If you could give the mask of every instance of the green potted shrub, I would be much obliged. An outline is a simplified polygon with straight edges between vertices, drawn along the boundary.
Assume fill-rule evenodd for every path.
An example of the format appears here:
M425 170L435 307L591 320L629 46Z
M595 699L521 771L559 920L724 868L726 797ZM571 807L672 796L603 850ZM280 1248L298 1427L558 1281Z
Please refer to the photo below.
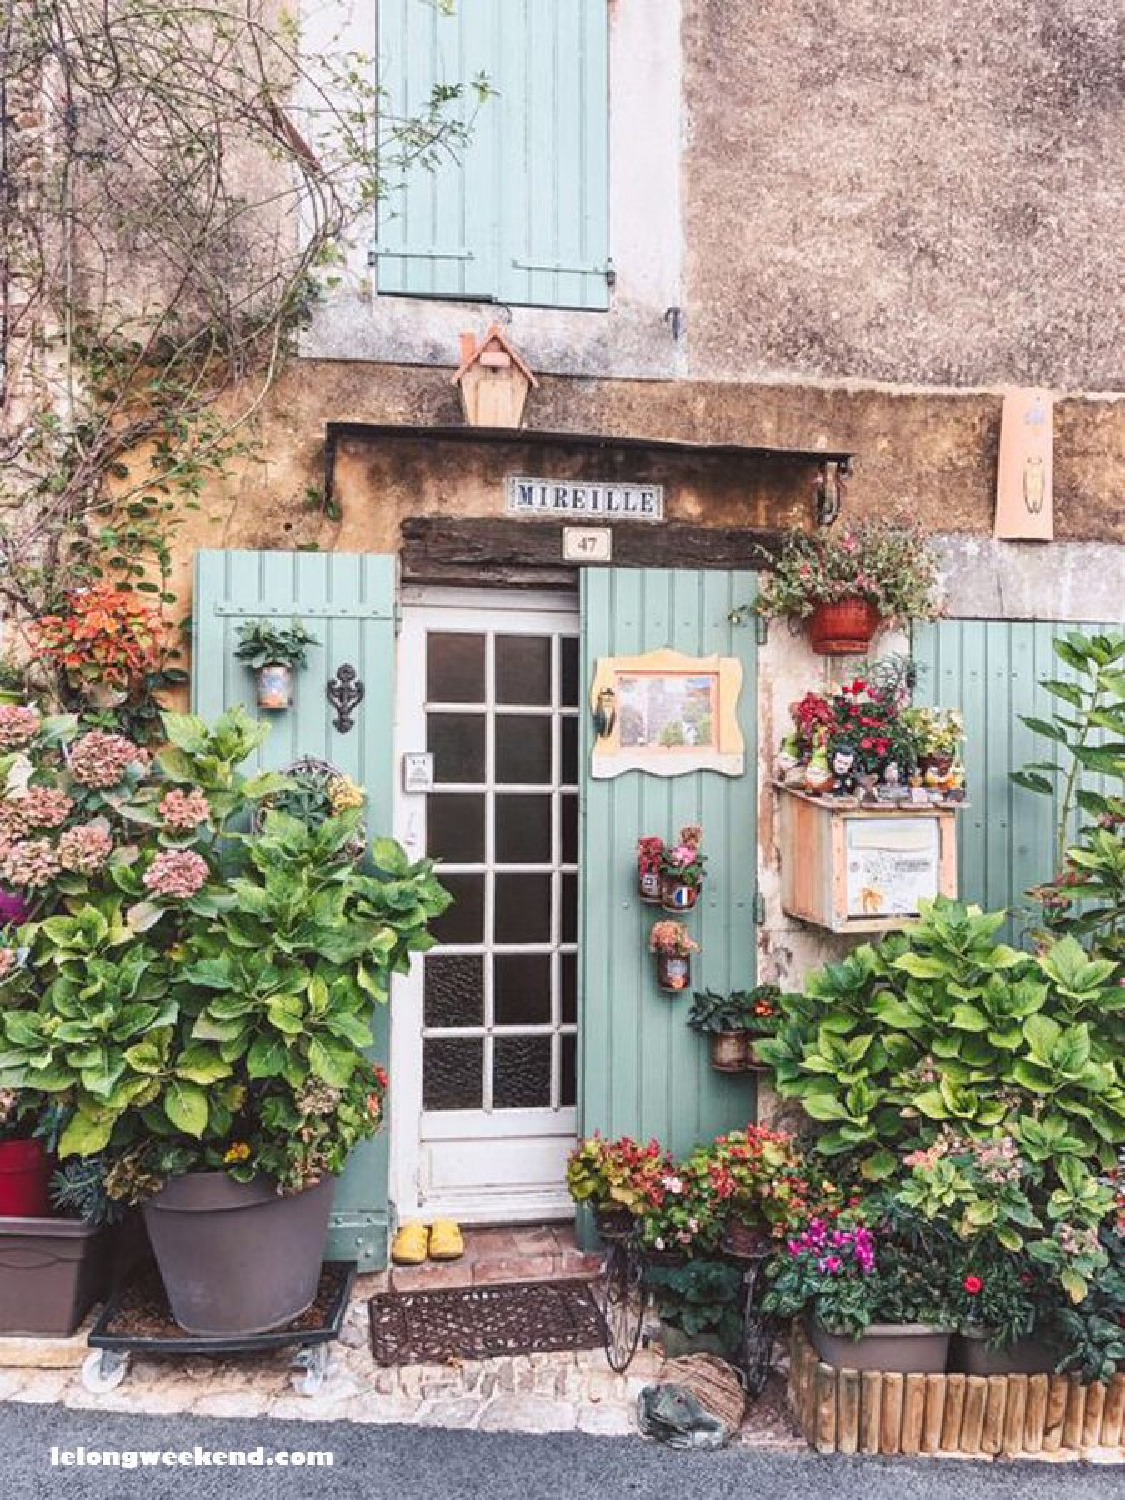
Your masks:
M2 982L0 1085L35 1090L56 1100L66 1119L58 1141L61 1160L105 1156L107 1194L117 1202L142 1206L175 1318L190 1332L222 1335L258 1331L290 1320L314 1297L335 1179L353 1145L380 1127L385 1076L368 1058L372 1006L386 999L390 974L427 943L426 925L449 901L426 864L411 865L397 844L375 840L370 871L357 866L348 848L360 820L357 808L312 827L276 811L253 833L255 808L286 785L278 775L243 776L238 769L266 732L237 710L210 727L191 716L166 715L167 748L150 763L123 736L64 732L61 756L47 743L29 747L34 803L54 825L14 840L2 866L8 880L21 880L45 911L19 931L25 959Z
M935 617L940 611L938 560L922 534L912 526L883 519L842 524L839 528L789 533L772 572L764 577L755 609L765 615L807 619L810 645L821 654L863 654L879 626Z
M667 1358L676 1358L695 1353L711 1353L727 1359L734 1358L738 1352L743 1323L741 1310L742 1270L723 1260L687 1259L680 1264L658 1263L646 1265L645 1283L652 1296L661 1327L660 1340Z
M288 626L259 620L247 623L239 628L235 656L255 672L258 704L263 709L277 711L290 708L293 697L293 672L307 665L309 647L320 644L319 640L305 629L299 620Z

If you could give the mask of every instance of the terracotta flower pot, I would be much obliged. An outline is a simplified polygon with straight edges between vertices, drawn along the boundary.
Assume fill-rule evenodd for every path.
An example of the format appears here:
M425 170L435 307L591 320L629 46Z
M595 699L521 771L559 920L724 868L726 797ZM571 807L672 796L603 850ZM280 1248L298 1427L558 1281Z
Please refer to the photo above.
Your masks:
M813 650L821 654L834 655L864 654L879 624L880 617L876 607L865 599L853 598L818 605L808 620L808 638Z
M259 1176L246 1183L237 1182L224 1172L196 1172L172 1179L143 1206L144 1219L174 1318L189 1334L234 1335L257 1333L285 1325L311 1305L316 1296L335 1183L330 1175L298 1194L279 1195L274 1180Z
M51 1212L48 1193L50 1162L41 1142L37 1140L16 1140L0 1143L0 1218L11 1217L46 1218Z
M689 885L677 880L665 877L661 884L660 902L665 910L679 912L692 909L698 900L700 889L699 885Z
M268 664L257 670L257 699L259 707L272 711L281 711L289 708L293 700L293 675L290 666L279 664Z
M950 1339L949 1330L925 1324L871 1324L863 1335L856 1339L830 1333L814 1321L809 1330L812 1341L821 1359L836 1368L901 1373L942 1374L946 1369Z
M671 993L679 993L689 988L691 984L691 954L681 956L673 953L657 952L656 957L657 983L660 988Z
M714 1069L721 1072L742 1072L746 1069L748 1036L744 1031L721 1031L710 1034L710 1044L711 1064Z

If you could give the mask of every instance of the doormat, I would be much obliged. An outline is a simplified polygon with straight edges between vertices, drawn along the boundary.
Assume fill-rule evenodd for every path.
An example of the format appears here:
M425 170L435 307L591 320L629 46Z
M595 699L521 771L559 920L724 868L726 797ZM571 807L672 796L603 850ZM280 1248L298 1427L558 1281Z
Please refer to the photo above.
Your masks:
M369 1303L374 1361L382 1366L594 1348L603 1344L603 1325L585 1280L574 1279L375 1295Z

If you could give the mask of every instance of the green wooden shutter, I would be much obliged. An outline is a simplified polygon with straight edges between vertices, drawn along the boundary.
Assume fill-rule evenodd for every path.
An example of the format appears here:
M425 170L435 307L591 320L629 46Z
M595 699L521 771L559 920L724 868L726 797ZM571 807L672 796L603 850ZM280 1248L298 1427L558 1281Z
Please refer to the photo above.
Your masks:
M1055 700L1040 687L1044 678L1071 680L1076 674L1053 652L1052 641L1076 629L1088 634L1121 628L1098 623L1074 624L959 619L914 626L912 651L921 670L916 701L963 710L966 729L965 761L970 805L958 821L959 888L962 898L990 910L1020 906L1027 889L1055 874L1055 800L1023 790L1011 782L1008 774L1034 760L1051 759L1049 742L1022 724L1021 714L1050 719ZM1021 937L1022 923L1009 923L1008 939ZM1088 784L1100 786L1100 777Z
M605 0L459 0L452 15L444 14L429 0L380 0L380 69L391 119L416 115L427 106L434 84L468 84L483 73L496 93L480 106L470 87L457 107L472 136L456 162L443 152L434 171L420 161L391 176L390 191L381 209L376 257L379 292L591 309L608 307L608 14Z
M366 788L372 834L392 827L395 616L395 558L387 556L281 552L203 551L196 554L193 611L193 709L209 720L237 703L271 724L271 734L256 758L261 768L279 768L306 754L332 762ZM329 1253L373 1267L386 1264L388 1166L386 1132L356 1149L337 1188ZM278 714L257 709L253 673L234 657L238 627L253 619L301 620L321 644L311 649L308 668L296 673L293 708ZM326 682L344 662L355 666L366 691L351 732L341 734L333 725L335 713L326 697ZM390 1048L387 1009L380 1006L375 1018L374 1057L385 1062Z
M746 742L746 771L737 779L707 771L667 779L631 772L611 780L591 780L588 774L591 734L588 710L583 712L583 849L581 865L582 971L580 1131L654 1136L676 1153L755 1118L756 1099L753 1074L723 1075L710 1068L707 1042L685 1026L689 998L670 999L656 988L647 939L660 910L637 900L635 842L642 835L674 836L684 823L702 824L708 875L704 898L686 921L703 950L693 958L694 987L724 990L753 985L756 971L755 899L757 887L756 639L754 629L730 624L730 610L756 597L756 576L747 573L607 569L582 573L582 650L584 706L599 657L671 647L684 653L737 655L745 672L738 714Z

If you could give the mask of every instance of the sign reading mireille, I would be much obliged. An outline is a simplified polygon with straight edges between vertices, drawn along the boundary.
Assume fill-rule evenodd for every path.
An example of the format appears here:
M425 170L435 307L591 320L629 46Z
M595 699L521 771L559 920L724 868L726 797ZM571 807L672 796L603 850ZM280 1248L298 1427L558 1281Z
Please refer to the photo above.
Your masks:
M506 478L507 512L516 515L549 519L560 516L579 516L650 522L662 521L664 517L664 491L661 485L584 481L568 481L523 476Z

